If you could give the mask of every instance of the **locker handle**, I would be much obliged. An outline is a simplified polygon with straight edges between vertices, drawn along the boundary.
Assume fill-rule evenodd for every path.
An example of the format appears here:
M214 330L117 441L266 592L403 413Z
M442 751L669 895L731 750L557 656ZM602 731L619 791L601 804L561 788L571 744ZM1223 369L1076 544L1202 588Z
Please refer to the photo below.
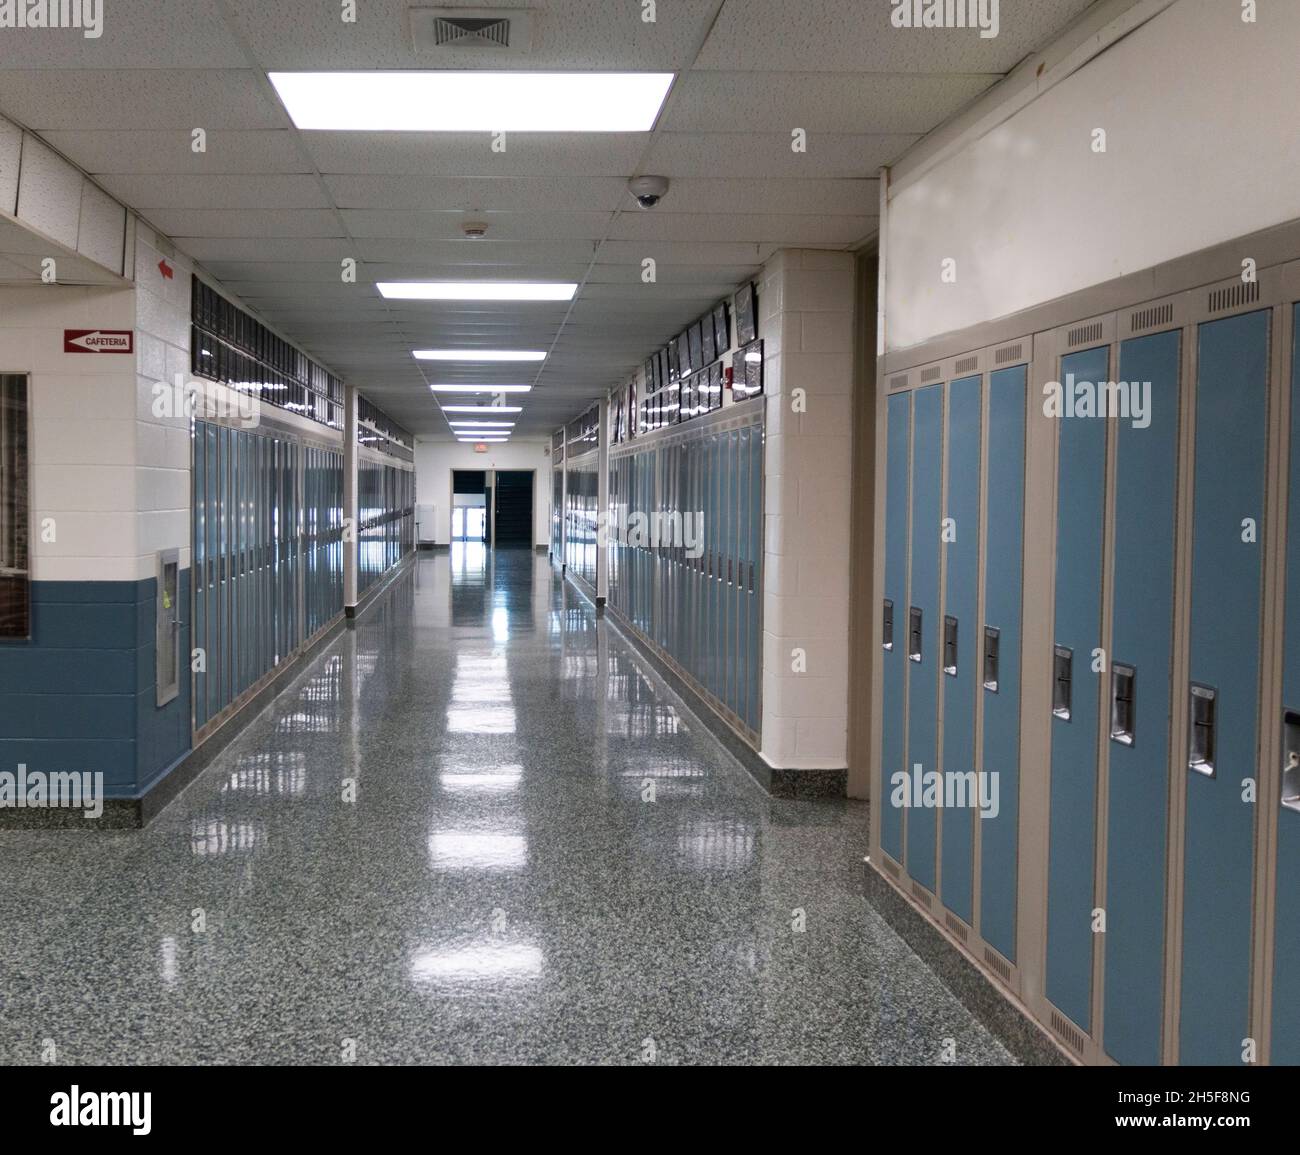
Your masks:
M1217 740L1217 689L1203 684L1191 683L1189 689L1189 715L1190 739L1189 770L1210 777L1216 776Z
M1111 719L1110 736L1113 741L1131 747L1135 745L1136 705L1136 670L1133 666L1116 662L1112 664L1111 693Z
M999 693L1000 639L1000 628L986 625L984 631L985 648L984 653L984 669L983 686L986 691L993 693Z
M1300 811L1300 711L1287 709L1283 714L1283 744L1284 760L1281 797L1282 808Z
M1068 647L1056 645L1054 649L1053 666L1053 715L1061 720L1070 721L1072 713L1072 673L1073 651Z
M945 615L944 622L943 661L943 671L946 676L956 677L958 669L958 619L950 615Z
M886 651L893 651L894 614L894 602L890 599L884 599L883 605L882 628L882 648Z
M923 619L922 610L917 607L909 607L909 623L908 656L911 661L919 663L922 661L922 641Z

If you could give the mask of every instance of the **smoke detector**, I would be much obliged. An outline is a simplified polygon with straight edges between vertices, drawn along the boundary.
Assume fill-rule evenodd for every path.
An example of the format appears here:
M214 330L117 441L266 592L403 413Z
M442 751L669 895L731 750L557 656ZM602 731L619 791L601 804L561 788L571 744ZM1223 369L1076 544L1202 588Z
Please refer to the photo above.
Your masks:
M462 232L465 237L472 240L482 239L487 234L489 226L486 222L478 221L466 221L461 226Z
M487 49L514 54L531 52L533 12L521 9L411 8L408 13L413 46L418 51L470 51Z

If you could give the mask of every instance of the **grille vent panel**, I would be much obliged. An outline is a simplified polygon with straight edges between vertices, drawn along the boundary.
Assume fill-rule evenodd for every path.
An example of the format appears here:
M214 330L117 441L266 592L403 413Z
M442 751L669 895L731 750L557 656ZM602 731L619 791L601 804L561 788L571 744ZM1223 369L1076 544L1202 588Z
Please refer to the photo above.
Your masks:
M1237 283L1229 287L1211 291L1209 295L1209 308L1211 312L1218 312L1254 303L1260 299L1260 288L1259 281L1248 283Z
M1079 326L1070 330L1068 336L1068 345L1072 348L1087 343L1095 342L1101 340L1105 328L1100 320L1090 324Z

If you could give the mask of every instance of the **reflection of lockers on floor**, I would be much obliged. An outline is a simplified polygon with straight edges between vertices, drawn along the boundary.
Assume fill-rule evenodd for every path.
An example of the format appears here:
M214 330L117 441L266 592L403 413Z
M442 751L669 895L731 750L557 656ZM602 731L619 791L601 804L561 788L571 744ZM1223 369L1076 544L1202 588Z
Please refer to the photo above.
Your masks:
M1300 265L1262 270L1257 281L1213 284L884 377L879 506L879 714L871 860L1040 1021L1066 1051L1087 1062L1196 1064L1300 1061L1300 908L1277 883L1300 872L1300 462L1289 453L1300 424ZM901 770L963 772L999 769L1000 814L985 820L972 808L906 808L892 805L892 777ZM1065 410L1044 411L1046 383L1060 384ZM1123 410L1115 419L1097 415L1103 401Z

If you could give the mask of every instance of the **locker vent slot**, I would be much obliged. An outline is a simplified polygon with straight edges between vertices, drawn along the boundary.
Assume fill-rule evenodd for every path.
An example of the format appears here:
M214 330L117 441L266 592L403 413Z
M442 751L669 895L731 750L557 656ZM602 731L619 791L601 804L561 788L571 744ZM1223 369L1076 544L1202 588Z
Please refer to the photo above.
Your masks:
M895 389L907 386L909 382L909 374L903 374L897 375L890 380L889 387Z
M960 920L950 913L945 913L945 926L951 931L964 943L968 941L969 933L967 928Z
M956 362L955 368L955 372L959 374L966 374L974 371L979 368L979 357L977 355L965 358Z
M1072 348L1084 344L1099 341L1103 338L1104 327L1100 320L1092 323L1071 329L1068 334L1068 345Z
M1173 321L1174 310L1173 303L1168 303L1133 312L1130 319L1131 332L1137 332L1160 325L1166 325Z
M886 856L882 856L881 861L885 871L897 880L900 876L900 867Z
M1051 1028L1066 1045L1077 1054L1081 1055L1084 1048L1084 1035L1059 1012L1053 1008L1050 1019Z
M941 376L941 366L932 366L922 371L920 377L921 382L929 382L938 380Z
M932 904L932 897L929 891L919 883L913 882L911 887L912 895L928 909L930 909Z
M1289 809L1300 811L1300 711L1286 710L1284 714L1283 755L1283 775L1281 801L1282 806Z
M918 663L922 661L922 637L923 621L922 610L917 607L911 607L909 613L909 624L908 655L911 660Z
M893 651L894 615L894 602L890 599L884 599L882 630L883 649L887 651Z
M1193 683L1190 688L1190 746L1189 769L1209 777L1214 777L1217 745L1216 727L1217 721L1217 692L1214 688Z
M998 954L991 948L986 947L984 951L984 961L1002 981L1009 985L1012 981L1012 973L1010 965Z
M1248 283L1240 282L1226 288L1210 291L1208 302L1210 312L1216 312L1239 307L1257 302L1260 298L1260 286L1258 281Z
M1022 359L1023 355L1023 343L1016 343L1018 344L1004 347L996 352L995 357L995 364L1002 365L1018 361Z
M1066 721L1070 721L1072 709L1072 651L1069 647L1055 646L1054 650L1053 673L1053 713L1056 717Z

